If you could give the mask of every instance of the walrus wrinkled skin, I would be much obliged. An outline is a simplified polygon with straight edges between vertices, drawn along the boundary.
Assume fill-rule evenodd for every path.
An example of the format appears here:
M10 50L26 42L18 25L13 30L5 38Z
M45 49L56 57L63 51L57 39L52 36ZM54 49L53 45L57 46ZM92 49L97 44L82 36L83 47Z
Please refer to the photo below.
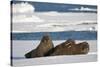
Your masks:
M47 52L53 48L54 48L52 41L48 35L45 36L44 35L38 47L35 49L31 51L26 54L25 55L26 58L32 58L39 57L43 57Z
M60 44L54 48L50 51L48 51L52 53L49 53L45 56L50 56L63 55L73 55L86 54L89 52L89 44L87 42L83 42L78 44L75 44L75 41L70 39L68 40L67 41Z

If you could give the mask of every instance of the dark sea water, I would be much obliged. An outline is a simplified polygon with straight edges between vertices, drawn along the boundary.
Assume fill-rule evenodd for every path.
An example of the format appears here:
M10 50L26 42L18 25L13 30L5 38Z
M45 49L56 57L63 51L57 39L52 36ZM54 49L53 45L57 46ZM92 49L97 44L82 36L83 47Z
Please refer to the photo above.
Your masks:
M53 40L66 40L70 38L72 39L79 40L97 40L97 31L65 31L63 32L39 32L25 33L14 33L10 34L12 35L11 39L14 40L41 40L41 39L43 36L44 35L48 34L52 39Z

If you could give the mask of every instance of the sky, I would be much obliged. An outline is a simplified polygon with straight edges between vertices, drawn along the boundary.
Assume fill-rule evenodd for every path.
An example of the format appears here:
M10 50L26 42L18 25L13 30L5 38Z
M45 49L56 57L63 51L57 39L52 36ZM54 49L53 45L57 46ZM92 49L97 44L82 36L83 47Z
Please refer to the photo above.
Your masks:
M98 1L97 3L97 0L23 0L25 1L31 1L44 2L48 2L61 3L65 3L76 4L80 4L93 5L97 5ZM16 0L17 1L23 1L21 0ZM16 1L14 0L12 0L12 1Z
M14 9L14 10L18 11L16 10L20 11L19 10L21 11L22 10L23 11L25 11L29 9L33 9L30 11L34 10L32 11L43 12L50 11L63 12L96 12L97 10L97 6L95 5L87 5L73 4L69 4L65 3L67 4L63 3L52 3L44 2L40 2L26 1L14 1L12 2ZM20 9L21 9L21 10L20 10Z
M50 12L48 14L56 15L57 13L57 15L61 12L88 12L97 13L97 6L95 5L87 5L73 4L69 4L65 3L67 4L63 3L53 3L49 2L51 3L47 2L37 2L33 1L35 2L31 1L13 1L12 3L11 1L12 8L13 22L34 22L32 21L37 22L44 22L44 20L40 18L35 15L30 15L33 14L35 13L33 12Z

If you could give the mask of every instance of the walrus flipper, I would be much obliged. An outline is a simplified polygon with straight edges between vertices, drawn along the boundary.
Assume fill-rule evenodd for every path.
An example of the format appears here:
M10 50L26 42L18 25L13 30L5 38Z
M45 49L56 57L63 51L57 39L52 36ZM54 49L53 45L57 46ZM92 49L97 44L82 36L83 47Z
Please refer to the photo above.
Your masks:
M32 58L36 57L36 56L35 52L36 54L36 49L33 50L25 54L25 58L31 58L34 57Z

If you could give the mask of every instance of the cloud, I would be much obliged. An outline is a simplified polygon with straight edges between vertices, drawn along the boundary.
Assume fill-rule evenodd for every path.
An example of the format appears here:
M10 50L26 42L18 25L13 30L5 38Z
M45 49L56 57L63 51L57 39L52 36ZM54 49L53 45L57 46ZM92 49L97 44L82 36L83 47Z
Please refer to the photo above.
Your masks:
M12 12L13 16L12 21L14 23L29 22L44 22L44 20L35 15L34 16L35 9L36 8L32 5L26 2L25 3L23 2L19 3L17 3L12 5Z
M93 9L85 7L83 7L79 8L69 9L70 10L81 11L98 11L95 9Z
M14 16L12 21L14 22L12 23L19 23L23 22L21 23L26 22L26 23L29 22L43 22L45 21L36 16L32 15L30 17L26 15L17 15L19 16Z
M22 13L33 12L35 10L34 6L33 6L30 4L26 2L25 3L23 2L21 3L13 4L12 12L15 13Z

